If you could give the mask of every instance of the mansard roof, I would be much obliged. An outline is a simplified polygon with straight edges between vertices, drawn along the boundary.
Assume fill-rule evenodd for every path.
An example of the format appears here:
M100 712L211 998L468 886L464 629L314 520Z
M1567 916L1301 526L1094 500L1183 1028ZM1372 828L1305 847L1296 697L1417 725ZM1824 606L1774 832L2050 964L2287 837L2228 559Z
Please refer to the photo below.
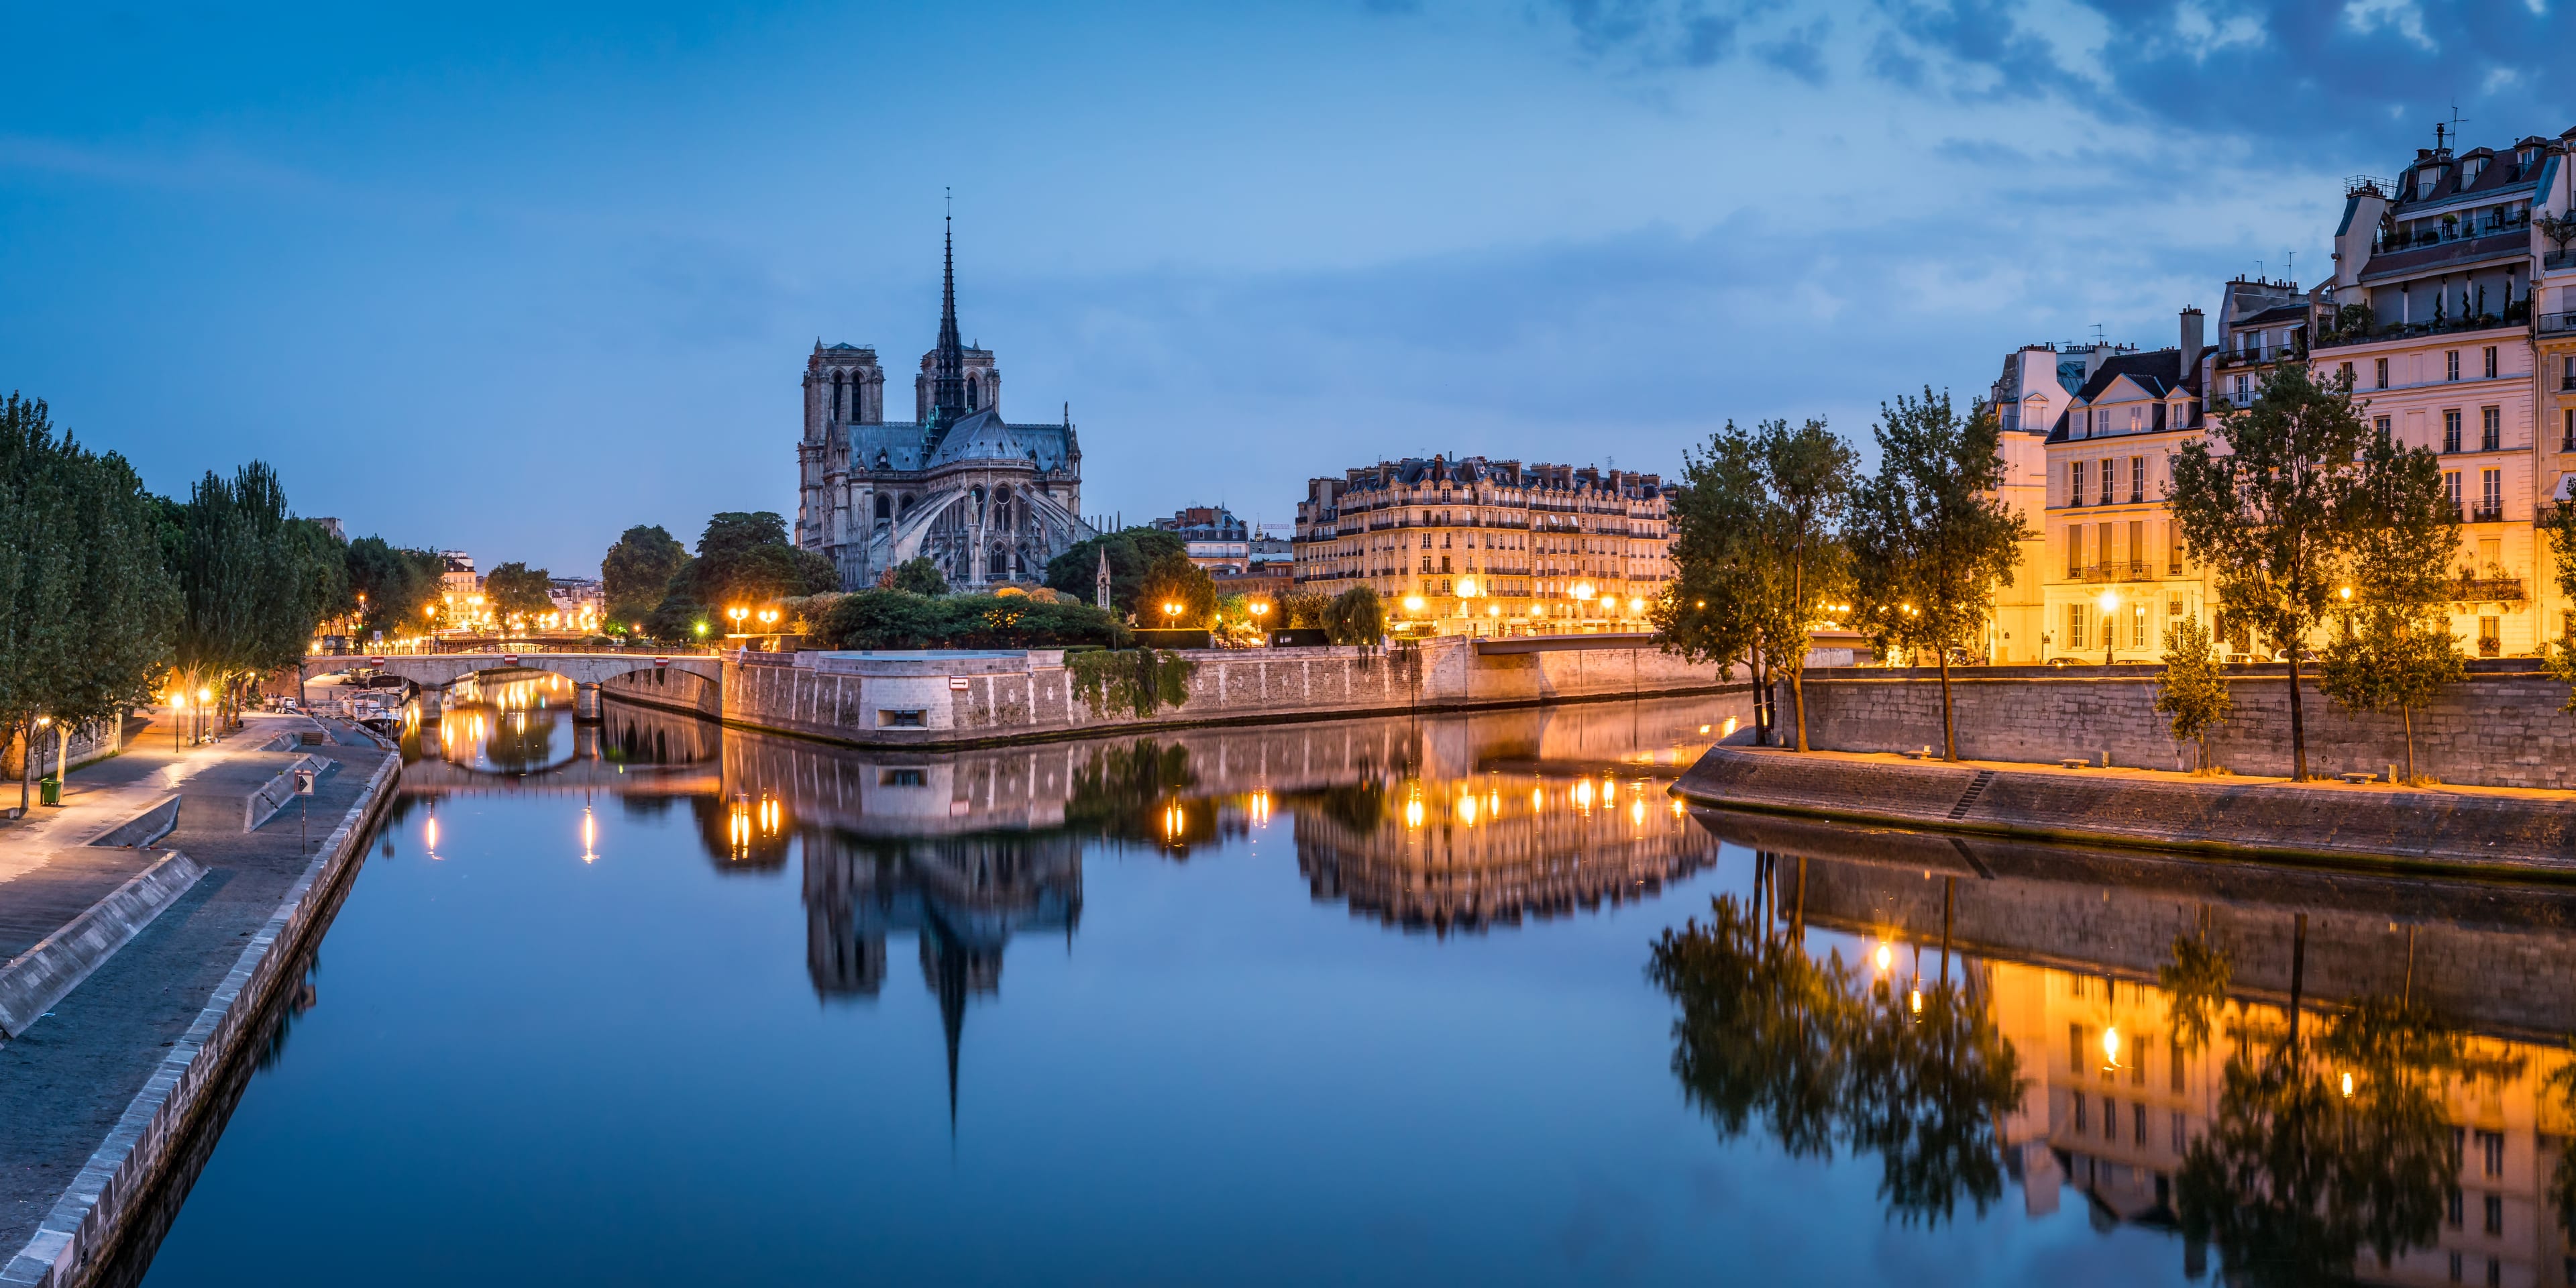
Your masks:
M2227 324L2231 329L2267 326L2282 323L2303 323L2309 320L2309 306L2303 301L2291 301L2269 307Z
M2197 393L2198 370L2183 372L2180 349L2171 348L2143 353L2123 354L2107 359L2076 393L2076 397L2054 422L2045 441L2055 443L2069 441L2073 412L2099 401L2117 383L2123 380L2145 397L2162 400L2177 392Z

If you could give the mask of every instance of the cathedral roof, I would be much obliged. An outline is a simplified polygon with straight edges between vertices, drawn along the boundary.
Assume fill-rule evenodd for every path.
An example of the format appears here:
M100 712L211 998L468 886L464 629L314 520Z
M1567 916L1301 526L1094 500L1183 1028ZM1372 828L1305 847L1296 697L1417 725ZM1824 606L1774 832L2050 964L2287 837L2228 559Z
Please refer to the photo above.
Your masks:
M1022 462L1039 471L1065 468L1070 452L1070 432L1064 424L1016 425L1006 423L990 407L966 414L949 425L936 447L925 450L925 427L914 423L862 424L848 426L851 469L919 472L971 461L1005 460Z

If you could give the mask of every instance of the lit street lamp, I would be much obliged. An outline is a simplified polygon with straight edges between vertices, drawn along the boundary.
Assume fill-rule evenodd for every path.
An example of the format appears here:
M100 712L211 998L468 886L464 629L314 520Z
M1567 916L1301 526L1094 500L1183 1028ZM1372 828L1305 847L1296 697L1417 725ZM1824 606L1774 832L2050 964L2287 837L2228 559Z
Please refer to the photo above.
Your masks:
M2098 601L2102 611L2106 654L2105 663L2106 667L2113 665L2113 650L2116 645L2117 627L2113 616L2120 602L2115 591L2105 589Z

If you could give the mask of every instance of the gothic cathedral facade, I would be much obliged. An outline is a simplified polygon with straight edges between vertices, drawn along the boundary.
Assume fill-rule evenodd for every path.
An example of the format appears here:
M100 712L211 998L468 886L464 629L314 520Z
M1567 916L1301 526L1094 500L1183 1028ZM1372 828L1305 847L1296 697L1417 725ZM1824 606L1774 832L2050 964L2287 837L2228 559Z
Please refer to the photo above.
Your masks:
M1059 424L1013 424L1001 417L999 369L991 351L963 346L956 318L952 234L944 254L942 315L937 345L922 358L915 382L915 421L890 423L884 419L883 376L874 348L816 342L803 379L804 425L798 452L800 491L795 540L833 560L845 589L872 587L890 569L919 556L937 563L953 589L967 590L1040 583L1049 560L1096 533L1080 518L1081 450L1068 413Z

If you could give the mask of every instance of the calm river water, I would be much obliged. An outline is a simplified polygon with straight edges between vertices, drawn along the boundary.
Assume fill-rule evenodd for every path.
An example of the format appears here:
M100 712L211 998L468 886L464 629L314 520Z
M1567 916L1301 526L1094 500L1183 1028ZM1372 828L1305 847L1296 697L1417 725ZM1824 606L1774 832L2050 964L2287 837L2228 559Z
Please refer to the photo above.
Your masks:
M2567 1283L2570 989L2571 897L1869 833L1675 809L1660 781L1707 744L1716 707L1685 701L1223 730L935 756L849 753L621 705L576 727L565 692L522 682L470 695L414 740L405 793L165 1239L126 1268L154 1285L940 1283L944 1284L2169 1283L2192 1280Z

